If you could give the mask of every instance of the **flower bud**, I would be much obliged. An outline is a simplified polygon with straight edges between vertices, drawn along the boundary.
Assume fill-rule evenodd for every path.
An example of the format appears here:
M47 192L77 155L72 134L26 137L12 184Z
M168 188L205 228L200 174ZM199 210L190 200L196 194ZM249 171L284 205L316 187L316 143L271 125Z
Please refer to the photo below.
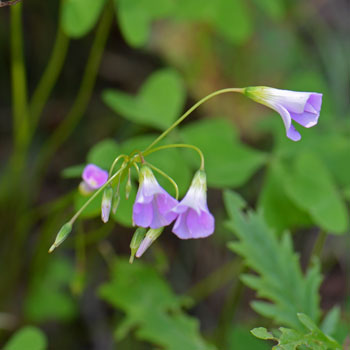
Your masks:
M70 233L72 229L72 224L69 222L62 226L56 237L55 241L49 250L49 253L52 253L54 249L58 247L67 237Z
M120 201L120 195L117 190L114 196L113 200L112 209L112 213L115 214L116 214Z
M160 227L162 228L154 229L149 229L145 237L141 243L136 253L136 257L139 258L144 254L144 253L159 236L160 236L164 229L164 227Z
M101 209L101 218L104 223L107 223L109 219L112 203L113 194L113 190L111 186L110 185L104 190L103 195Z
M126 184L125 191L125 195L127 200L128 200L132 189L131 177L130 168L129 170L128 179Z
M134 257L140 245L146 234L146 229L141 227L137 228L134 234L130 243L131 254L130 257L129 262L132 263L133 263Z

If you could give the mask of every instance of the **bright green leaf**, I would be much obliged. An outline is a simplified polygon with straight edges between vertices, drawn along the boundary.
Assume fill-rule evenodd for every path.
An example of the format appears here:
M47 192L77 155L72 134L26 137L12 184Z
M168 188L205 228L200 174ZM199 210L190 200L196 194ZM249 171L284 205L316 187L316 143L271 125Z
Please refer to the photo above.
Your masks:
M281 19L285 11L284 4L283 0L272 0L274 1L268 0L254 0L255 4L259 8L272 18L275 19Z
M3 350L43 350L47 349L47 340L45 335L40 329L30 326L22 328L14 334L6 344Z
M76 165L66 168L61 172L61 176L64 178L80 178L82 175L85 165L81 164L82 165Z
M95 25L100 15L105 4L106 0L64 0L63 3L61 23L64 30L67 35L74 38L78 38L88 33Z
M115 334L119 340L132 330L135 330L135 334L138 339L146 341L166 350L208 350L214 348L201 338L197 321L184 313L181 309L181 299L174 294L167 284L158 274L153 268L136 261L131 265L125 260L118 259L113 266L111 280L100 288L100 294L102 298L111 304L116 308L124 311L126 315L124 320L119 324Z
M254 328L251 332L254 336L260 339L266 340L273 339L274 339L274 336L269 332L268 332L266 328L260 327L258 328Z
M284 234L280 240L267 226L261 215L251 212L244 214L240 208L241 204L235 198L232 192L226 191L224 195L224 202L230 218L228 226L237 236L238 240L230 243L229 247L244 258L246 264L257 273L257 275L247 274L241 276L242 281L251 288L257 290L257 296L268 300L271 302L255 302L251 304L254 310L266 317L273 319L276 323L291 326L297 329L301 327L297 313L304 312L313 320L318 321L320 314L318 290L321 282L321 277L319 269L319 264L315 263L303 276L297 255L294 251L290 235Z
M132 122L157 128L161 130L165 130L179 117L183 107L185 98L185 93L183 83L180 76L176 71L169 69L163 69L152 74L142 86L137 96L131 96L122 92L114 90L105 90L102 97L105 103L116 112Z
M308 212L313 219L315 223L323 229L332 233L344 233L348 227L348 218L347 209L345 204L338 192L331 176L328 170L317 156L310 153L304 153L295 159L293 166L292 171L288 173L287 181L285 182L286 190L290 198L302 209Z
M279 233L283 232L285 229L289 229L303 227L308 227L312 226L312 221L307 213L297 207L291 199L287 195L284 183L288 172L282 163L278 161L271 161L266 171L265 176L264 183L261 190L258 202L258 207L270 227L275 229Z
M116 12L118 17L120 28L126 40L131 46L138 47L143 46L147 41L150 34L152 21L167 16L170 12L173 6L172 0L114 0Z
M240 44L246 41L253 32L253 24L248 9L244 0L216 0L217 10L216 16L214 24L219 33L221 34L229 40L236 44Z
M280 327L279 334L273 335L264 328L256 328L252 330L252 334L259 338L269 340L274 340L279 343L271 349L276 350L298 350L302 349L319 350L341 350L342 346L333 339L324 334L305 314L298 314L299 319L305 324L307 325L308 331L302 330L303 331Z

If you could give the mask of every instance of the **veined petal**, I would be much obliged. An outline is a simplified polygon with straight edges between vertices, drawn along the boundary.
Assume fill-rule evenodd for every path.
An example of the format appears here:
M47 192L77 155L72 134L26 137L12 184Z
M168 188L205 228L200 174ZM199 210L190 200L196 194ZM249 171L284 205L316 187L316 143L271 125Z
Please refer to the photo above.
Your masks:
M135 225L142 227L149 227L153 219L153 207L152 203L139 203L135 202L133 208L133 221Z

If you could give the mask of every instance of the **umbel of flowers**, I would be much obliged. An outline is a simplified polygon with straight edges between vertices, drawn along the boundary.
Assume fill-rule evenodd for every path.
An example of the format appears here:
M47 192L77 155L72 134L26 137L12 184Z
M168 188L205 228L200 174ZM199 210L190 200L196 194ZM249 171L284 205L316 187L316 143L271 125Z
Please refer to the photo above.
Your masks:
M179 239L194 239L207 237L214 233L215 225L215 219L208 209L207 200L207 187L206 174L204 168L204 157L200 149L193 145L187 144L173 144L156 147L157 143L163 139L189 115L204 102L220 94L231 92L239 92L255 101L273 109L281 115L286 131L286 136L293 141L298 141L302 138L291 121L293 121L307 128L317 125L322 102L322 93L300 92L263 87L249 87L247 88L231 88L219 90L203 98L182 115L174 124L157 138L144 151L136 150L129 155L124 154L118 155L112 164L108 172L92 164L88 164L85 168L82 175L83 180L79 186L80 191L84 194L93 194L70 220L62 226L49 252L51 252L56 248L68 237L77 218L98 194L103 191L103 196L101 206L101 218L104 223L108 222L111 211L115 213L121 199L119 192L120 186L125 178L127 179L125 184L126 200L128 199L131 188L131 170L135 169L138 173L139 179L139 187L133 207L132 218L134 226L138 226L132 238L130 245L131 252L130 263L134 260L135 255L138 259L162 233L166 226L172 225L172 231ZM199 154L201 162L199 170L195 173L191 184L185 196L179 202L178 189L176 182L160 169L147 162L147 156L152 153L165 150L171 148L190 148ZM158 182L152 170L167 178L175 188L175 197L171 196Z

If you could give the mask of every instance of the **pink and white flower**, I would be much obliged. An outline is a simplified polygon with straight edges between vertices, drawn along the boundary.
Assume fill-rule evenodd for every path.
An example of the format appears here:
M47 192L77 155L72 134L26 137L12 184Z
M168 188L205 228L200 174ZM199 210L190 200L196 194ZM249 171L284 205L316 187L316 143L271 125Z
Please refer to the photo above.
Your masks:
M202 238L209 236L214 232L215 224L215 220L213 216L209 211L207 204L207 197L206 193L207 189L205 172L199 169L192 180L192 183L186 195L178 205L171 210L178 215L173 228L172 232L176 234L181 239Z
M322 102L322 94L313 92L299 92L287 90L283 90L267 87L260 86L258 87L249 87L245 89L245 95L250 98L273 109L280 114L284 123L286 130L286 134L288 138L294 141L299 141L301 136L292 123L292 120L306 128L314 127L318 123Z

